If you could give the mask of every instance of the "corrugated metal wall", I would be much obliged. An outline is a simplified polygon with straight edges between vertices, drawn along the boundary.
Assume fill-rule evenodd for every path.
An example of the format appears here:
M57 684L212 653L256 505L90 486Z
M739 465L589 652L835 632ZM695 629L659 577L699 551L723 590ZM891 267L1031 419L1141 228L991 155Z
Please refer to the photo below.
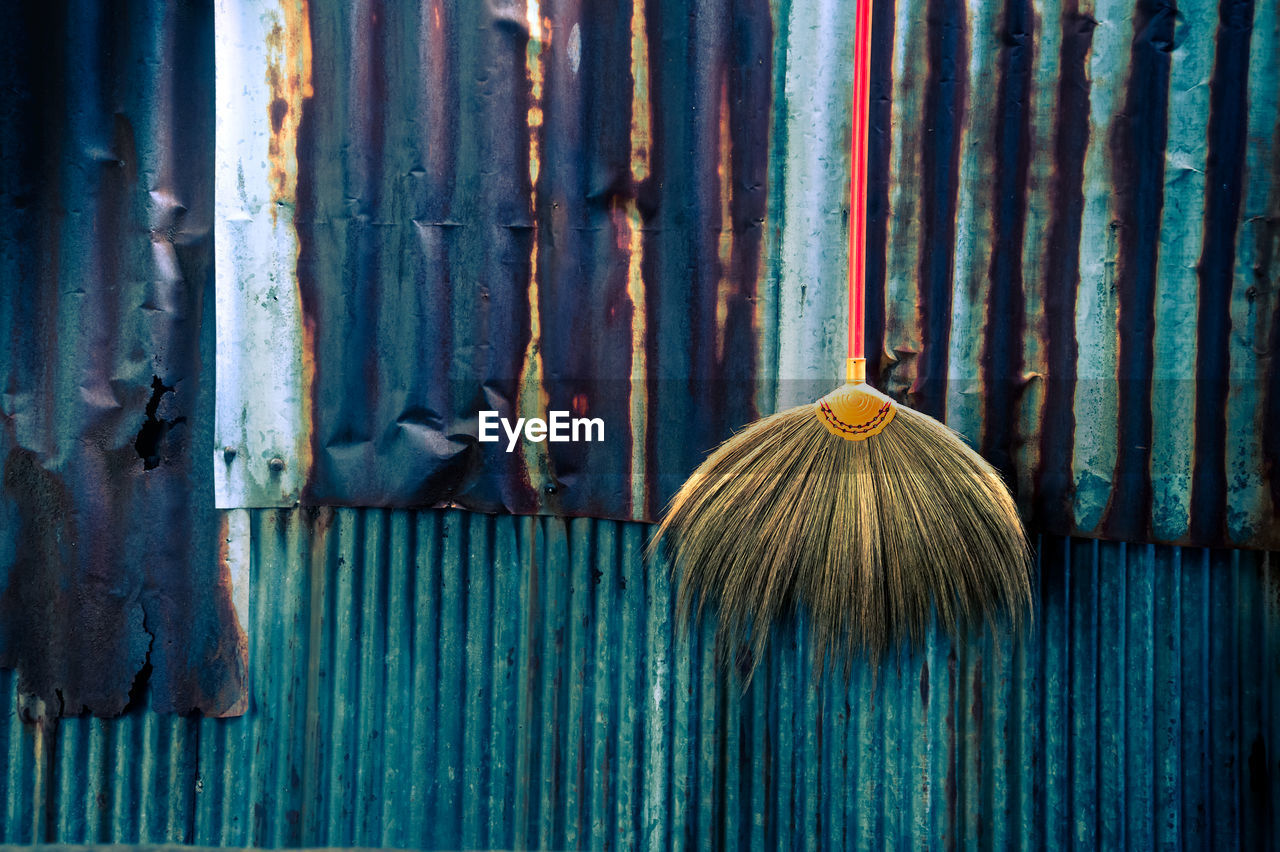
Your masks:
M813 400L843 376L852 3L733 0L357 3L246 0L219 4L218 203L220 321L218 442L213 446L221 508L303 504L467 508L651 520L708 449L758 413ZM901 400L947 421L1006 473L1036 528L1055 533L1214 546L1280 547L1280 99L1280 4L1275 0L990 0L878 0L874 28L867 355L873 379ZM606 419L604 444L526 444L519 453L476 441L478 410L541 417L549 407Z
M1049 538L1039 541L1039 602L1034 630L1021 642L984 635L958 644L942 636L879 673L858 669L849 688L830 680L816 692L795 630L783 629L757 682L741 697L716 675L705 635L687 639L672 626L669 579L640 562L645 525L604 521L495 517L457 511L265 510L252 512L251 703L246 717L226 720L183 718L137 709L116 720L66 719L49 727L18 721L13 674L0 672L1 842L177 842L226 845L382 845L427 847L753 848L926 846L1274 849L1280 834L1280 563L1275 555Z
M645 526L616 522L363 509L214 512L211 469L256 464L271 502L294 502L322 454L355 458L331 469L329 498L412 504L439 499L392 451L371 454L394 488L349 472L368 461L365 386L342 363L352 341L379 387L402 387L489 344L400 353L400 322L415 318L394 289L503 280L513 340L501 398L528 407L574 369L615 369L627 392L628 481L598 488L598 513L651 516L665 489L633 477L669 463L673 488L710 436L799 392L782 384L836 374L841 343L846 62L853 8L846 3L636 1L612 18L595 3L281 2L245 36L263 64L242 104L266 169L253 212L274 224L251 296L294 304L246 337L280 345L219 374L253 399L211 394L214 336L241 328L210 317L214 210L214 9L206 2L25 2L0 41L3 104L0 452L6 465L0 515L1 650L46 702L20 695L18 674L0 669L0 840L475 846L668 846L925 845L1276 846L1280 588L1275 555L1042 537L1037 626L1027 641L939 638L886 671L812 689L805 651L784 628L761 677L743 698L720 680L704 642L673 627L667 575L639 561ZM871 330L873 367L889 389L948 419L1016 477L1023 502L1040 529L1140 539L1276 546L1280 397L1278 118L1278 2L877 1L876 69ZM419 439L445 461L467 439L474 393L416 407L374 398L391 446ZM512 179L479 181L511 204L488 223L515 236L468 240L432 185L452 150L476 178L491 161ZM561 467L524 456L498 480L522 509L575 508ZM333 274L328 251L353 273L311 291L381 308L311 339L297 274ZM241 719L186 718L159 711L236 712L245 671L221 540L248 549L249 704ZM251 419L254 446L214 435L214 404ZM113 712L133 701L121 719L51 719L58 710ZM557 339L582 327L610 332L584 349ZM393 59L345 74L336 57ZM767 164L756 134L769 91ZM317 404L315 370L339 380Z
M408 506L466 503L474 507L650 519L712 442L756 411L818 392L840 371L851 3L742 0L639 0L619 6L571 1L413 4L279 0L127 4L118 15L89 0L28 0L2 35L0 230L0 457L0 662L17 666L48 703L112 714L149 663L159 707L236 712L244 663L219 561L217 501L230 508L311 501ZM1008 473L1034 529L1137 541L1277 547L1280 503L1280 171L1280 5L1274 0L1155 2L876 0L870 323L873 368L890 391L948 420ZM474 417L481 405L533 409L611 399L611 447L478 453ZM221 279L216 321L208 310L215 266ZM226 347L213 397L215 335Z

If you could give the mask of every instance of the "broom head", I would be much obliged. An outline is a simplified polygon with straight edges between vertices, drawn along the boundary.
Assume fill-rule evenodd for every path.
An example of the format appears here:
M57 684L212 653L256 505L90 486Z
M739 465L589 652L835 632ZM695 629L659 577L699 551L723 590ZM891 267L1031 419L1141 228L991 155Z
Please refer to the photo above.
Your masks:
M747 682L763 656L771 626L801 605L807 610L815 670L820 677L827 664L842 663L846 679L856 656L877 660L902 639L918 645L929 632L934 614L953 635L969 619L1006 617L1016 625L1031 608L1030 553L1016 508L1000 475L953 431L933 418L900 405L863 382L854 380L812 404L786 410L749 425L713 451L674 497L650 546L651 554L662 551L680 573L677 607L682 620L700 616L709 604L718 610L717 648L723 663L730 652Z

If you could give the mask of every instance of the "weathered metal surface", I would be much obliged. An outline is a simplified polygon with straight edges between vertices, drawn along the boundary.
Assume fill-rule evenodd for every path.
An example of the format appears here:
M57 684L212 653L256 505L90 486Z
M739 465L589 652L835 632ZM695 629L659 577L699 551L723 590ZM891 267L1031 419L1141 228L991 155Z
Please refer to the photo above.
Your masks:
M615 8L598 5L368 4L349 14L341 4L316 3L283 27L282 41L310 43L312 96L304 97L295 149L299 183L279 222L298 237L297 294L282 286L279 297L298 304L280 308L285 349L301 325L314 330L314 352L294 347L280 356L230 344L221 355L243 364L227 375L262 373L297 381L278 394L311 399L313 464L296 467L309 475L304 502L382 505L453 503L489 510L652 517L657 494L671 491L695 464L700 450L752 415L752 296L761 263L771 96L771 18L764 2L701 9L693 27L681 7ZM554 408L605 419L606 441L596 445L545 445L514 454L476 441L476 412L483 408L532 413ZM266 96L230 101L222 127L237 141L267 122ZM651 34L661 35L664 55L688 54L692 63L648 62ZM297 444L298 434L279 422L263 433L275 444ZM278 367L314 356L311 384ZM723 394L723 377L744 379L748 394L736 401ZM219 416L234 425L254 420L231 401ZM238 3L227 13L257 22L261 9ZM695 352L686 345L691 338L717 342ZM246 505L228 491L219 505Z
M213 461L216 505L220 507L285 506L297 502L310 464L306 404L302 390L310 363L297 292L298 239L294 227L297 186L297 138L304 100L313 95L306 0L247 2L219 0L214 10L215 42L214 68L201 71L216 76L216 145L213 175L199 175L206 182L212 177L216 203L214 242L217 338L216 422Z
M672 595L665 571L646 569L639 555L649 528L640 524L434 511L296 509L249 511L253 580L250 621L251 701L242 719L203 720L136 710L117 720L69 719L45 728L19 720L14 676L0 672L0 842L167 842L225 846L349 846L445 848L950 848L1275 848L1280 832L1280 566L1275 553L1218 551L1047 537L1040 539L1035 625L1023 640L982 634L958 643L936 634L921 651L815 690L801 630L780 627L765 667L745 696L723 681L712 659L709 631L689 637L672 622Z
M6 331L0 349L0 667L18 667L22 691L39 697L48 713L120 713L130 701L130 689L149 680L157 710L236 713L243 697L244 639L231 608L229 585L219 558L219 528L206 449L213 440L213 324L209 319L212 297L213 153L212 10L198 4L133 4L114 11L91 1L17 4L0 34L0 96L4 118L0 135L0 326Z
M265 445L289 447L285 471L307 504L426 506L651 519L708 448L751 417L817 396L841 375L852 4L719 2L483 4L287 3L293 14L264 1L224 7L270 35L253 44L227 39L228 67L258 68L278 41L304 61L310 94L294 86L281 133L271 135L271 74L246 75L252 97L229 98L219 118L229 144L246 140L296 168L296 182L259 183L281 203L273 228L298 242L296 270L278 253L279 304L251 300L259 264L228 270L228 289L279 327L280 336L222 350L232 375L268 374L255 399L228 397L219 418L237 424L278 419L254 433ZM946 419L1006 472L1035 527L1051 532L1182 543L1280 547L1276 282L1280 278L1277 143L1276 0L1169 5L1085 0L1008 0L1002 4L878 3L875 33L868 334L872 375L900 399ZM534 417L553 407L606 419L604 444L526 445L523 453L476 442L476 412L487 408ZM220 505L293 504L294 485L279 492L220 492Z

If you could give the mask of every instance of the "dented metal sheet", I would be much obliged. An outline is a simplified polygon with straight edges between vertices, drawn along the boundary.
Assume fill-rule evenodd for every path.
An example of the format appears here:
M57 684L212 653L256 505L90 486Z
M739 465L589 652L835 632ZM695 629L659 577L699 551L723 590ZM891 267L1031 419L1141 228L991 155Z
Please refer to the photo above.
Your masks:
M219 476L280 456L285 467L220 493L220 504L459 505L483 510L651 519L710 447L752 417L814 397L839 376L844 340L851 4L742 1L608 5L573 2L346 6L325 1L278 8L237 6L223 50L250 90L222 106L220 151L254 138L258 193L279 203L255 225L285 246L226 269L229 309L226 377L265 377L219 395L220 424L258 424L233 438L256 447L233 462L214 447ZM950 423L1005 472L1036 529L1135 540L1258 546L1280 545L1277 346L1277 78L1275 2L1110 5L1107 0L1013 0L995 5L922 0L876 6L868 311L871 374L894 395ZM519 453L476 441L479 411L531 417L556 409L605 418L603 444L525 444ZM279 287L267 301L257 279L268 270Z
M253 571L250 710L241 719L213 720L161 714L139 707L119 719L68 719L49 726L25 720L12 675L0 673L0 843L175 843L225 847L700 849L1273 849L1280 838L1280 672L1280 568L1276 555L1041 537L1034 626L1022 639L979 633L959 642L934 634L919 651L815 688L802 632L790 624L777 629L769 656L745 695L718 673L709 630L689 636L676 624L668 574L641 559L645 524L440 511L295 509L246 511Z
M206 448L213 441L212 198L213 150L212 13L200 4L134 3L115 12L94 1L19 5L0 34L2 122L0 171L0 465L0 667L17 669L16 686L49 714L119 714L148 682L158 710L220 714L244 710L245 644L219 554L219 524Z
M652 517L705 446L754 414L752 393L733 400L721 378L730 374L749 390L754 370L752 296L761 263L771 90L771 18L765 3L742 6L738 38L730 37L728 6L700 11L697 26L659 23L670 11L581 4L367 4L351 16L337 3L310 6L316 93L305 103L298 151L297 272L307 323L316 330L311 443L314 454L303 502L363 505L461 505L484 510ZM604 419L605 441L593 444L526 444L519 453L476 441L479 410L543 417L549 409ZM693 64L657 64L647 59L655 32L664 40L663 50L689 52ZM692 338L716 342L697 352L687 346ZM732 168L716 156L738 151ZM698 224L714 213L714 227L704 232Z

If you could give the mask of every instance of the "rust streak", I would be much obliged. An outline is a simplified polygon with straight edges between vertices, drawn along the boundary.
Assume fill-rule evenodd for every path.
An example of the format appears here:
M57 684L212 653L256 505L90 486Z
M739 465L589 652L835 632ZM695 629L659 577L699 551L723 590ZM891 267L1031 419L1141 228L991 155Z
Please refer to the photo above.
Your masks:
M718 244L719 276L716 299L716 353L722 364L725 358L726 332L732 286L731 270L733 241L733 223L731 210L732 180L730 113L729 109L727 75L722 72L720 84L717 167L720 202L720 223Z
M272 224L277 224L277 211L283 204L292 207L296 197L298 128L302 112L303 100L312 97L312 63L308 0L282 0L280 10L284 21L276 20L269 31L266 42L267 64L266 80L271 94L268 109L271 132L268 143L270 174Z
M642 270L643 256L642 219L637 205L635 188L649 176L650 168L651 130L651 107L649 95L649 59L644 0L633 0L631 26L631 60L632 90L630 136L630 158L633 189L625 205L625 215L618 225L620 248L626 249L628 260L628 296L633 306L632 323L630 386L631 455L630 462L632 515L638 517L647 516L645 480L646 461L645 452L648 428L647 409L647 373L645 357L647 332L646 297Z
M540 141L543 122L543 94L545 78L545 57L550 48L551 25L549 20L541 17L538 0L527 0L526 12L529 36L526 52L526 73L529 85L529 101L527 113L529 188L533 227L528 280L529 340L524 354L517 392L519 416L538 416L547 410L549 397L545 387L541 348L542 329L540 316L539 267L539 247L540 231L538 222L537 187L541 164ZM524 463L531 489L541 503L545 492L533 478L536 470L547 486L555 481L546 443L524 442Z
M278 17L272 24L266 40L267 82L270 88L269 111L271 130L268 144L270 197L269 206L273 229L279 229L279 211L288 209L288 235L277 234L278 245L288 246L293 255L287 261L289 268L296 271L301 245L293 218L297 203L299 133L305 101L313 96L312 73L312 49L308 0L281 0ZM314 320L302 310L303 296L297 273L293 274L294 300L300 316L299 363L300 400L311 400L316 372ZM313 449L307 436L313 435L312 406L305 404L298 406L299 430L294 452L299 470L306 471L311 469Z
M243 590L243 612L236 602L236 590L233 576L231 547L233 535L230 510L218 511L218 584L222 591L218 598L232 603L229 613L235 620L233 632L237 644L232 652L237 656L238 668L241 673L248 672L248 646L247 633L250 626L247 621L248 601L248 589ZM242 677L231 684L219 697L218 706L226 709L210 714L216 717L231 717L243 715L248 709L248 694Z

